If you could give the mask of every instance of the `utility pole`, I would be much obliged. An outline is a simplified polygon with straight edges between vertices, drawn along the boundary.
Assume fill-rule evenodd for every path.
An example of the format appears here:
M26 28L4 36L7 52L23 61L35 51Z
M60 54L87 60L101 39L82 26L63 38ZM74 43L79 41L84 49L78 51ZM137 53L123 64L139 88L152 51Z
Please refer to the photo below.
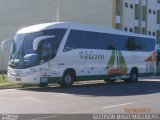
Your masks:
M58 0L55 1L56 7L55 6L56 11L56 22L59 22L59 4Z

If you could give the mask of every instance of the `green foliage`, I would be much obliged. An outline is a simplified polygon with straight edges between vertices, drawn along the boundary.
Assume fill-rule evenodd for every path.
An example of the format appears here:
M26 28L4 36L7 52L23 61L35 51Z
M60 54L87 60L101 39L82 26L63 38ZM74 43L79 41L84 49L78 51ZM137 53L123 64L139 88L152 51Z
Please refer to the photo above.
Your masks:
M0 88L8 87L16 85L15 84L8 81L7 75L4 75L4 80L3 81L3 76L1 74L0 77Z
M7 82L8 80L7 75L4 75L4 80L3 81L3 76L1 74L0 76L0 83Z

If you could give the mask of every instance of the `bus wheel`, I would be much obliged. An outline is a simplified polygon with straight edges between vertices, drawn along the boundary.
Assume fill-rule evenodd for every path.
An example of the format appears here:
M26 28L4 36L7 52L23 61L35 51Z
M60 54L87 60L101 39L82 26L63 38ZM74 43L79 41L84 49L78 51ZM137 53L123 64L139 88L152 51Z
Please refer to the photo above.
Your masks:
M132 69L130 73L130 75L129 79L126 79L125 82L134 83L138 81L138 70L136 69Z
M63 81L60 85L64 87L68 87L72 86L73 83L75 79L75 72L70 70L66 70L68 71L65 71L63 77Z

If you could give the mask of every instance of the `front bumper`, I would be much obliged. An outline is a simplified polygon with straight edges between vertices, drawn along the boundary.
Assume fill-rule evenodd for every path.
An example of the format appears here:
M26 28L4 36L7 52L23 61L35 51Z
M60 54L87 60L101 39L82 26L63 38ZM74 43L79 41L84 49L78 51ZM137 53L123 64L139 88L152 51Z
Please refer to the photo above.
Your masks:
M11 82L19 84L39 84L40 82L40 78L38 74L36 76L36 73L33 77L33 75L23 77L21 76L15 76L8 74L8 80Z

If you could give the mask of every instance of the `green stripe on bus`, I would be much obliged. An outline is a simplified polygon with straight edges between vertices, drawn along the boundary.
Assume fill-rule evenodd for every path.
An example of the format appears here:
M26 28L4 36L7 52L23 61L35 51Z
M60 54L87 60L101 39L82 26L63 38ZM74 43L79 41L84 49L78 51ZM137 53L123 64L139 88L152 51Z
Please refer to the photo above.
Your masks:
M108 79L108 76L106 75L89 75L87 76L77 76L77 81L83 81L96 80L103 80Z
M126 62L121 51L119 51L119 61L120 67L126 70L127 72L127 67Z
M75 81L84 81L99 80L109 80L109 76L107 75L87 75L85 76L77 76L77 80ZM62 77L48 77L47 79L48 83L58 83L62 82ZM154 73L140 73L139 76L142 77L150 76L156 74ZM127 73L126 75L128 75Z
M106 67L106 69L111 68L113 68L115 61L115 50L112 50L112 53L109 61Z

